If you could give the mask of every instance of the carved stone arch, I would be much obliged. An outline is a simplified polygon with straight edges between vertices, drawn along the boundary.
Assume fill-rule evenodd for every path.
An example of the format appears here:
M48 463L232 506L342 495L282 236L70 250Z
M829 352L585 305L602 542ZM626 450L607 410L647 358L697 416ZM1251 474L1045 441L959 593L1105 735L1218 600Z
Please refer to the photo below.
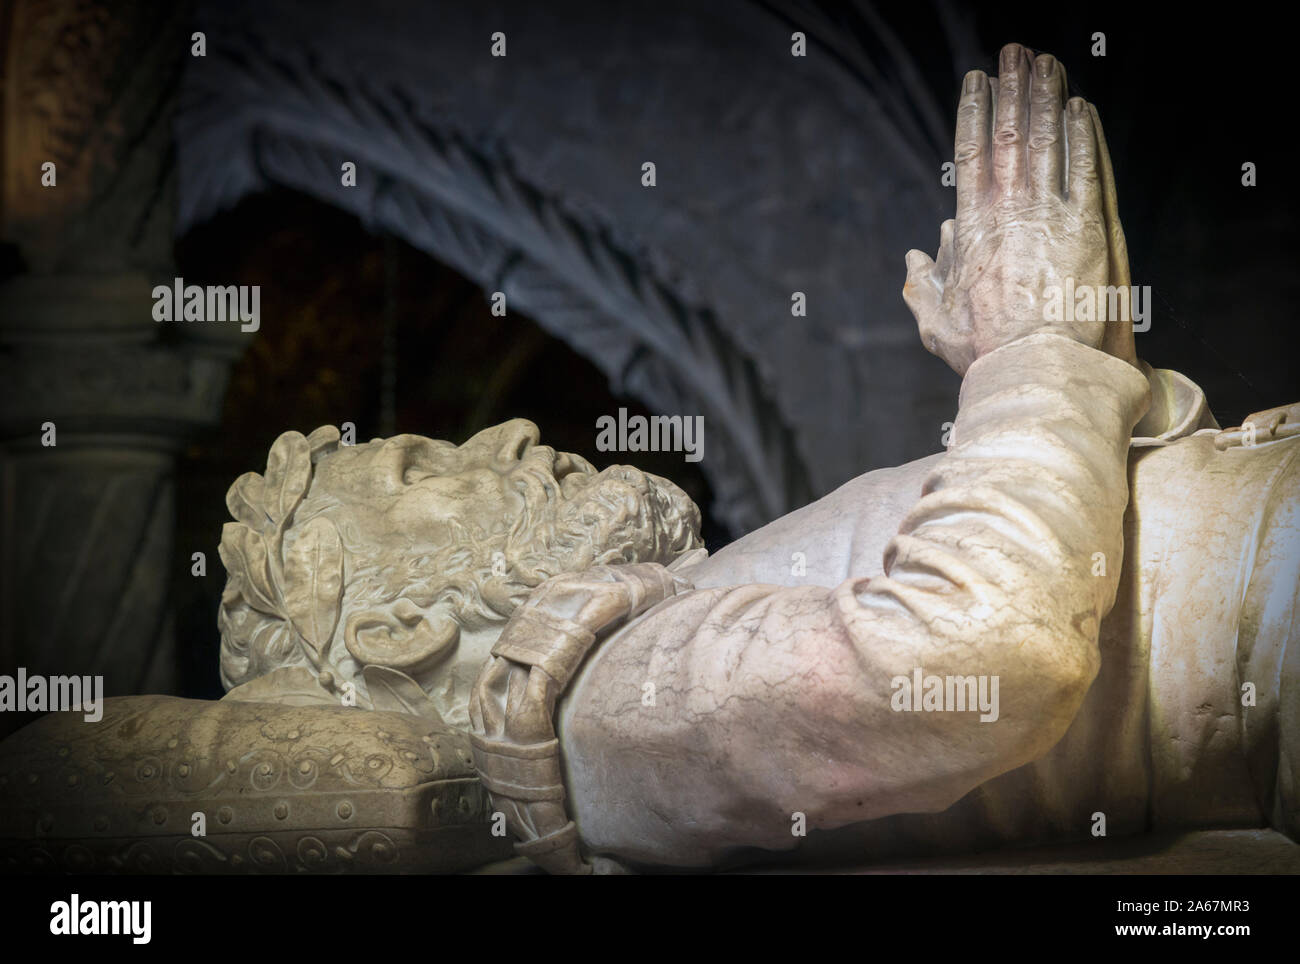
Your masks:
M0 321L0 469L0 655L31 670L66 664L105 676L108 694L171 690L176 675L169 597L175 560L196 547L174 545L174 456L198 428L218 422L231 360L247 342L235 327L157 325L151 318L151 287L176 275L172 241L225 205L273 183L293 186L412 242L518 306L605 372L617 388L663 412L704 413L715 516L739 534L871 468L934 452L957 385L941 362L923 355L899 293L902 251L927 246L951 203L935 174L946 152L946 110L935 108L911 53L935 44L929 18L913 17L922 35L900 36L866 4L849 8L816 0L667 0L606 10L590 0L481 0L455 8L409 0L357 4L271 0L129 0L9 0L0 6L5 83ZM976 61L971 24L954 19L949 0L920 0L935 9L960 67ZM486 38L499 28L510 32L511 70L488 55ZM647 150L660 157L660 188L647 192L636 183ZM359 161L358 188L341 187L339 164ZM794 28L807 31L810 56L790 57ZM794 291L807 294L807 316L791 321ZM193 31L205 31L207 56L191 56ZM58 423L58 448L44 448L44 423ZM58 190L40 180L45 162L57 163Z
M370 226L393 234L458 270L490 292L495 291L594 363L608 376L615 391L638 398L655 412L704 415L706 458L701 463L715 494L714 514L735 534L740 535L809 500L813 493L804 457L757 367L661 256L630 241L547 186L530 183L519 173L505 144L464 133L447 119L420 110L398 88L380 88L300 50L269 50L250 34L235 44L209 42L208 64L193 76L175 126L183 152L177 233L182 233L248 194L272 185L291 188L348 210ZM361 172L355 189L341 185L341 164L354 160Z

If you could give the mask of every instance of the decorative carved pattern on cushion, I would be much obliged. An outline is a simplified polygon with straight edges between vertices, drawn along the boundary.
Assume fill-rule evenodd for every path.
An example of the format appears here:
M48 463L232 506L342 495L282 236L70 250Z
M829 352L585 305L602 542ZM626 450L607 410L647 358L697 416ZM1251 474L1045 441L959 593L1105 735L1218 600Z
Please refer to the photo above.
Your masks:
M451 872L511 856L510 840L491 835L488 797L474 771L468 738L461 732L415 715L339 706L291 706L233 701L210 702L159 696L105 699L103 719L90 724L77 712L49 714L0 743L0 868L8 872L197 873L353 873ZM205 814L206 836L192 835L195 813Z

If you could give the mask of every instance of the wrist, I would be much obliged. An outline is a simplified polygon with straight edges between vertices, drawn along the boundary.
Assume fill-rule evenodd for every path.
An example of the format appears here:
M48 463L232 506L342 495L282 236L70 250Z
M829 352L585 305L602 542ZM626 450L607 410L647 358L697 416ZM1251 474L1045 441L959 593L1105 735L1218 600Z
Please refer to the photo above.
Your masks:
M1037 384L1063 391L1070 384L1086 383L1092 390L1107 389L1117 397L1128 431L1141 419L1150 405L1152 390L1145 372L1140 368L1059 331L1041 329L1002 345L977 359L965 375L959 395L959 410L965 408L973 393L977 397L992 391Z

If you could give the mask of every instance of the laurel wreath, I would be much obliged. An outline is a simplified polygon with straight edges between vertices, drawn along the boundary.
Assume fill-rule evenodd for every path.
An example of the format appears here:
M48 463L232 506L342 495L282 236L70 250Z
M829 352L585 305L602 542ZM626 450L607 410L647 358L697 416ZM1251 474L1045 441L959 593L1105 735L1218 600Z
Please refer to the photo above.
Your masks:
M344 587L344 552L340 534L331 520L321 515L294 527L294 515L309 490L317 461L340 446L340 432L335 426L322 426L307 436L295 431L285 432L271 445L265 474L247 473L238 478L227 493L227 507L235 521L226 525L218 551L229 576L221 605L228 606L242 598L251 608L280 621L310 665L320 694L339 693L347 678L329 659L329 649L340 617ZM394 667L372 662L361 667L366 692L356 694L356 705L369 709L415 714L441 723L438 711L419 683ZM282 667L243 686L245 699L281 699L315 692L292 667ZM293 526L295 536L287 546L285 534Z
M293 430L280 435L270 449L265 474L245 473L231 486L225 503L236 522L227 524L218 552L229 576L222 605L242 597L251 608L283 621L317 674L334 670L328 660L328 650L340 613L343 585L343 546L337 529L329 519L318 515L296 531L290 547L286 548L285 534L309 488L317 458L338 448L341 433L335 426L322 426L307 436Z

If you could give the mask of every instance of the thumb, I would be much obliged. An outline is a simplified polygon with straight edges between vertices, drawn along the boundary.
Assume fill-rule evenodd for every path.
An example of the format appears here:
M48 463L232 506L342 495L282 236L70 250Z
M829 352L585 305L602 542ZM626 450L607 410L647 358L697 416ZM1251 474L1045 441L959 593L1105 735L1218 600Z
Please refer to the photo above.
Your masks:
M935 263L929 256L917 249L908 250L905 257L907 276L902 292L904 300L919 324L924 325L938 308L941 300L941 289Z

